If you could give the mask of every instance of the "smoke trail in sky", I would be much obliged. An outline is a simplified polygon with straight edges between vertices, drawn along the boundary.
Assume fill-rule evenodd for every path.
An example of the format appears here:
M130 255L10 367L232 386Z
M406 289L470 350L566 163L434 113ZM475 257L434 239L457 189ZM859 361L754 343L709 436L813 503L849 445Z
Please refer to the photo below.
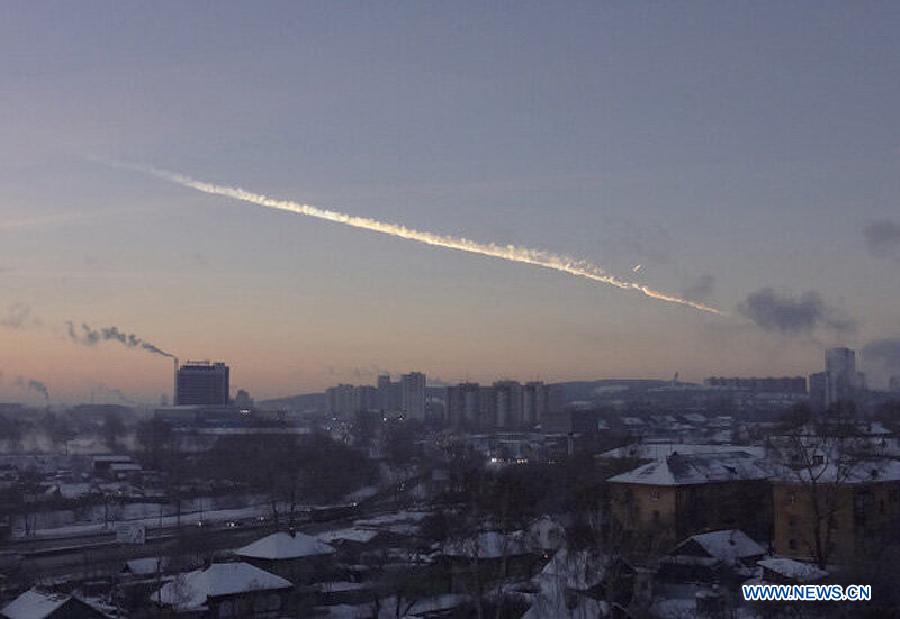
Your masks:
M599 266L589 262L547 252L511 245L499 245L492 243L483 243L464 238L437 234L321 208L309 204L277 199L235 187L200 181L181 174L148 167L125 164L113 164L118 166L142 172L208 194L219 195L269 208L286 211L339 223L425 244L547 268L606 284L625 290L637 291L653 299L684 305L698 310L715 314L723 314L719 310L702 303L653 289L643 284L622 279L607 273Z
M129 348L137 348L166 357L172 358L176 356L169 353L133 334L124 333L114 326L95 329L83 323L79 333L71 321L67 321L66 324L68 337L75 342L87 346L93 346L102 341L116 341Z
M45 402L49 402L49 390L46 384L37 380L19 376L16 380L16 385L29 391L33 391L44 397Z

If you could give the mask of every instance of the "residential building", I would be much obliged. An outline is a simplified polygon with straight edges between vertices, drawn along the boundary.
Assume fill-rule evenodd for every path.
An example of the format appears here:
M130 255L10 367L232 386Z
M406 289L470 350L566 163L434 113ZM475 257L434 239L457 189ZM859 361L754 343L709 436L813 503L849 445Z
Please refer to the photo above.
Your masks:
M816 560L824 556L829 562L844 562L874 554L887 543L895 543L900 519L900 461L884 459L875 459L836 465L826 460L812 466L785 469L772 483L774 514L774 547L777 554L801 560Z
M865 388L865 379L863 374L856 371L856 352L843 346L826 350L826 408L841 402L854 401L858 396L860 391Z
M176 406L197 405L223 406L229 403L229 367L221 362L189 362L178 368L177 377Z
M542 382L534 381L525 384L522 388L522 421L524 426L531 427L542 422L547 406L547 391L545 386Z
M170 609L173 613L193 616L275 618L289 615L289 595L293 585L288 580L243 562L213 564L204 569L180 574L162 586L158 592L153 593L151 599L161 606Z
M355 412L356 398L354 386L349 384L340 384L326 390L326 403L328 411L332 416L343 417L350 416Z
M446 410L446 422L450 427L458 428L475 427L479 422L481 410L481 386L477 383L460 383L462 384L447 387Z
M801 376L769 377L762 378L754 377L747 378L741 377L714 377L707 378L704 382L706 386L733 390L768 393L790 393L807 394L807 379Z
M522 399L523 392L521 383L514 381L498 381L493 384L493 388L496 405L496 428L519 428L522 424Z
M682 538L712 529L727 529L738 528L759 539L766 539L771 515L771 494L767 480L769 471L764 461L748 453L733 452L706 454L674 454L609 479L612 518L626 540L638 548L664 550Z
M419 372L412 372L401 376L401 409L408 418L420 421L424 421L425 417L425 388L426 378L424 374Z

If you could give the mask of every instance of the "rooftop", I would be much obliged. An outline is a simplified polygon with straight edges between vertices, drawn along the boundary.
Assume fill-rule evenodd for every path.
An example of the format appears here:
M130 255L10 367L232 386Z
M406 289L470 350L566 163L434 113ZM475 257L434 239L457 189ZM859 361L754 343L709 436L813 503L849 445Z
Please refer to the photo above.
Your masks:
M326 543L314 537L298 532L293 534L286 532L277 532L236 550L235 554L242 557L275 560L285 560L311 556L334 554L335 549Z
M167 583L159 590L158 599L160 603L172 606L180 610L199 609L206 605L208 598L256 591L289 589L293 586L289 581L246 563L216 563L203 570L198 570L181 574L172 581Z
M729 529L710 532L689 537L678 546L673 554L681 554L681 551L687 551L695 544L709 556L730 565L736 564L739 560L751 557L759 557L765 555L766 550L743 532L737 529Z
M663 459L640 466L629 472L611 477L608 481L616 483L672 486L734 481L766 480L770 474L769 469L765 462L751 454L740 451L728 453L714 453L674 454Z

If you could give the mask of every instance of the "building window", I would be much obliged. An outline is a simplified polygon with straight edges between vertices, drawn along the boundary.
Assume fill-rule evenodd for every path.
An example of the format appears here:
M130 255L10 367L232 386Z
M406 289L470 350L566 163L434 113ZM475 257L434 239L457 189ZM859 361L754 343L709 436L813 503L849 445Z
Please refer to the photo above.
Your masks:
M653 500L660 500L661 494L659 489L654 489L650 491L650 498Z
M788 545L791 550L796 550L797 546L796 540L792 538L788 540Z
M659 523L660 519L660 512L657 510L653 510L652 515L654 524L655 523Z
M796 520L795 516L790 516L788 520L788 524L790 528L795 528L797 523Z

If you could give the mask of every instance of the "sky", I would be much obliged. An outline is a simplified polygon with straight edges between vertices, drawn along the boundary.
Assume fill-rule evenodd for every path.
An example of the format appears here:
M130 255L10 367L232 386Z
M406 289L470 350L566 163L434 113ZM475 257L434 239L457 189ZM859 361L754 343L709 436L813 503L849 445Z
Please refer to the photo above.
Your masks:
M52 402L118 398L153 401L172 389L170 360L108 339L89 346L80 327L117 327L183 359L225 360L232 366L232 385L261 398L316 391L338 382L371 383L379 372L423 371L433 380L652 378L699 380L708 375L804 375L822 368L826 346L847 345L862 351L860 363L877 386L900 369L900 32L900 4L888 2L625 3L465 2L98 2L2 2L0 14L0 400L42 401L34 380L48 387ZM716 307L715 315L546 269L438 248L206 194L104 161L149 165L272 196L485 243L512 244L587 259L614 275Z

